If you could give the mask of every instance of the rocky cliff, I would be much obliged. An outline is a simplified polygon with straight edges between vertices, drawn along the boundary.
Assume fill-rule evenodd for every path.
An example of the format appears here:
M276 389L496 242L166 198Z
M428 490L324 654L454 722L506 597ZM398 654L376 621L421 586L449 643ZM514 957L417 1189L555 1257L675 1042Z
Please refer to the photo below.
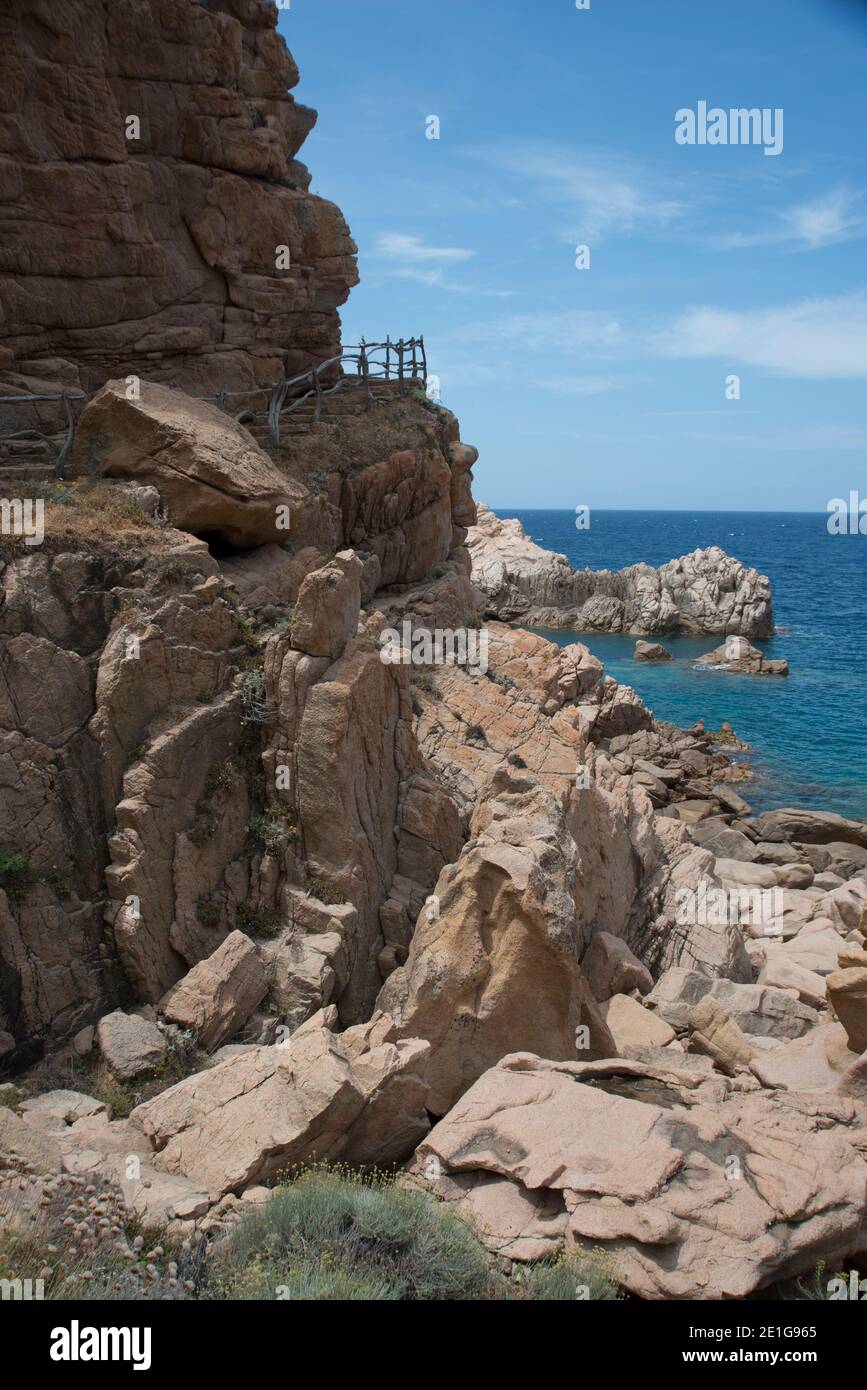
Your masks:
M657 569L642 563L614 572L573 569L566 557L543 549L527 537L519 520L498 518L490 508L479 505L477 525L469 531L467 542L471 557L473 579L486 596L486 614L541 627L635 633L734 633L746 636L768 636L774 631L769 580L715 547L675 559Z
M238 926L285 923L296 942L288 956L272 960L280 1006L297 1023L315 1003L339 999L347 1022L367 1016L383 980L378 958L391 939L408 940L410 916L459 847L458 812L427 775L413 733L407 672L383 665L372 634L359 629L361 603L386 584L402 586L434 571L453 583L460 604L474 606L458 520L473 520L468 474L476 452L459 441L456 420L417 401L396 401L390 422L377 413L351 420L355 464L347 468L339 434L315 433L292 449L296 472L303 472L304 445L313 452L326 487L315 493L268 458L242 426L175 391L146 385L136 407L109 387L85 410L77 443L90 471L48 498L44 546L32 551L23 538L0 540L0 722L3 751L0 844L21 861L0 861L0 1032L22 1060L70 1036L120 997L153 1003ZM190 527L252 546L216 559ZM274 530L276 510L291 512L291 531ZM106 463L95 442L114 442ZM390 452L388 431L406 447ZM341 906L315 905L323 893ZM256 532L270 513L270 533Z
M317 116L286 92L298 82L298 69L276 30L277 9L258 0L76 0L6 0L0 14L0 373L7 386L36 390L45 381L92 389L108 379L133 373L202 393L271 383L334 355L339 343L338 308L357 279L353 243L338 208L308 191L310 175L296 157Z
M172 307L138 395L113 377L83 409L66 481L7 480L0 494L44 501L44 537L0 536L0 1071L16 1078L0 1097L0 1236L13 1209L36 1228L65 1185L79 1192L68 1217L89 1261L98 1240L80 1214L119 1209L174 1241L218 1242L288 1168L320 1162L407 1166L402 1181L456 1207L508 1269L587 1241L608 1250L620 1284L641 1298L732 1297L866 1251L864 1134L867 1117L867 824L793 809L752 816L733 734L664 725L578 641L563 648L489 615L641 630L770 631L768 583L718 550L608 576L577 574L472 502L473 448L460 440L457 420L418 391L385 393L371 411L342 396L344 413L304 427L269 451L243 424L165 382L183 367L198 384L231 357L242 376L271 366L283 319L268 308L284 281L256 281L265 298L236 319L228 297L250 291L247 239L237 276L187 282L185 305L198 325L238 324L234 347L207 336L188 351L171 335ZM70 81L63 99L81 130L59 165L53 121L42 135L52 171L138 189L156 227L173 198L206 197L187 230L229 246L242 207L255 239L260 197L294 209L311 234L304 286L348 284L348 247L330 255L339 215L308 198L292 157L308 120L280 89L294 74L265 5L244 1L10 8L6 138L22 138L21 109L44 109L73 18L93 37L93 83ZM109 341L79 299L56 307L20 273L10 304L33 303L28 355L96 383L109 368ZM164 153L93 157L108 96L147 111ZM333 307L298 311L318 355L336 328ZM102 323L127 324L123 278L107 281ZM130 212L93 233L125 248L140 226ZM479 661L431 641L484 642ZM37 78L20 82L13 57L25 51Z

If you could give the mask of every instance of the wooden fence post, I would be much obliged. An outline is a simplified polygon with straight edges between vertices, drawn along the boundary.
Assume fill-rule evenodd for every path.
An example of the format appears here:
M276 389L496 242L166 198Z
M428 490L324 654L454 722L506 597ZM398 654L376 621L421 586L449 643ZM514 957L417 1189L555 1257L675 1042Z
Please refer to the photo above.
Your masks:
M315 422L318 424L321 418L322 398L322 391L318 365L314 370L313 374L316 393L316 403L314 415Z
M369 377L369 366L365 341L362 339L360 345L360 364L362 377L364 382L367 400L367 409L369 410L372 404L372 395Z

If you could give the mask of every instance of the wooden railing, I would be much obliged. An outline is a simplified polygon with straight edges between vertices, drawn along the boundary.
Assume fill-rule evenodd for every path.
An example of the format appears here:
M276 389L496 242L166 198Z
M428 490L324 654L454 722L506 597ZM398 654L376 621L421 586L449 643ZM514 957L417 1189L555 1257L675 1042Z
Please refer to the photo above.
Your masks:
M337 355L292 378L282 380L270 386L233 391L225 388L213 395L194 398L215 403L225 413L229 402L265 396L268 400L264 412L245 407L233 415L239 423L254 422L261 417L267 420L270 441L274 447L280 446L280 418L291 414L311 399L315 399L314 422L321 422L324 401L349 385L363 384L366 410L375 404L373 384L378 381L397 381L401 395L412 382L427 382L427 361L423 337L405 339L347 346ZM52 395L23 394L0 397L0 404L62 403L66 424L66 433L61 444L57 444L57 436L35 429L0 432L0 440L36 438L57 447L56 470L61 478L73 444L77 419L74 407L90 399L84 392L64 392Z
M83 393L64 392L56 395L39 395L26 393L18 396L8 396L0 397L0 404L32 404L46 402L53 403L62 402L67 424L67 431L62 444L59 448L55 466L61 478L73 443L76 423L73 402L87 401L88 397ZM56 435L48 435L34 428L0 433L0 439L38 439L56 446Z

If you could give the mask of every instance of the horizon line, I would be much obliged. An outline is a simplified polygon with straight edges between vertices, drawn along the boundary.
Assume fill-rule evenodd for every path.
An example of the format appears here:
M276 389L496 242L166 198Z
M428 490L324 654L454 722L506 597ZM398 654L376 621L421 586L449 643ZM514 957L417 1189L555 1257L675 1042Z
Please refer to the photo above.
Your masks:
M754 509L740 508L709 508L705 507L683 508L625 508L590 505L589 512L613 512L634 515L659 514L746 515L791 516L813 516L827 518L827 511L813 511L786 509L774 510L763 508ZM572 506L529 507L525 506L508 507L503 504L479 503L495 511L511 510L525 512L563 511L572 514L576 509Z

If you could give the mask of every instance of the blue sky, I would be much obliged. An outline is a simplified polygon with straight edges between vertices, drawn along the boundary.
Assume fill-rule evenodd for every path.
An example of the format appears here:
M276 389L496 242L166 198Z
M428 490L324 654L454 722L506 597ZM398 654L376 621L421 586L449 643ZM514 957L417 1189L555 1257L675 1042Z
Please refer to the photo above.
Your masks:
M463 438L479 447L475 495L497 507L728 508L825 511L828 498L867 488L867 3L846 0L590 0L589 11L563 0L293 0L279 26L302 70L296 97L319 110L319 123L300 154L313 171L313 189L341 205L359 247L360 283L343 311L344 342L423 333L444 401L461 419ZM710 108L783 109L783 149L777 156L754 144L682 145L675 141L675 112L705 101ZM740 400L725 399L728 375L740 376ZM590 269L575 268L577 245L590 246ZM440 139L426 139L426 121L439 116Z

